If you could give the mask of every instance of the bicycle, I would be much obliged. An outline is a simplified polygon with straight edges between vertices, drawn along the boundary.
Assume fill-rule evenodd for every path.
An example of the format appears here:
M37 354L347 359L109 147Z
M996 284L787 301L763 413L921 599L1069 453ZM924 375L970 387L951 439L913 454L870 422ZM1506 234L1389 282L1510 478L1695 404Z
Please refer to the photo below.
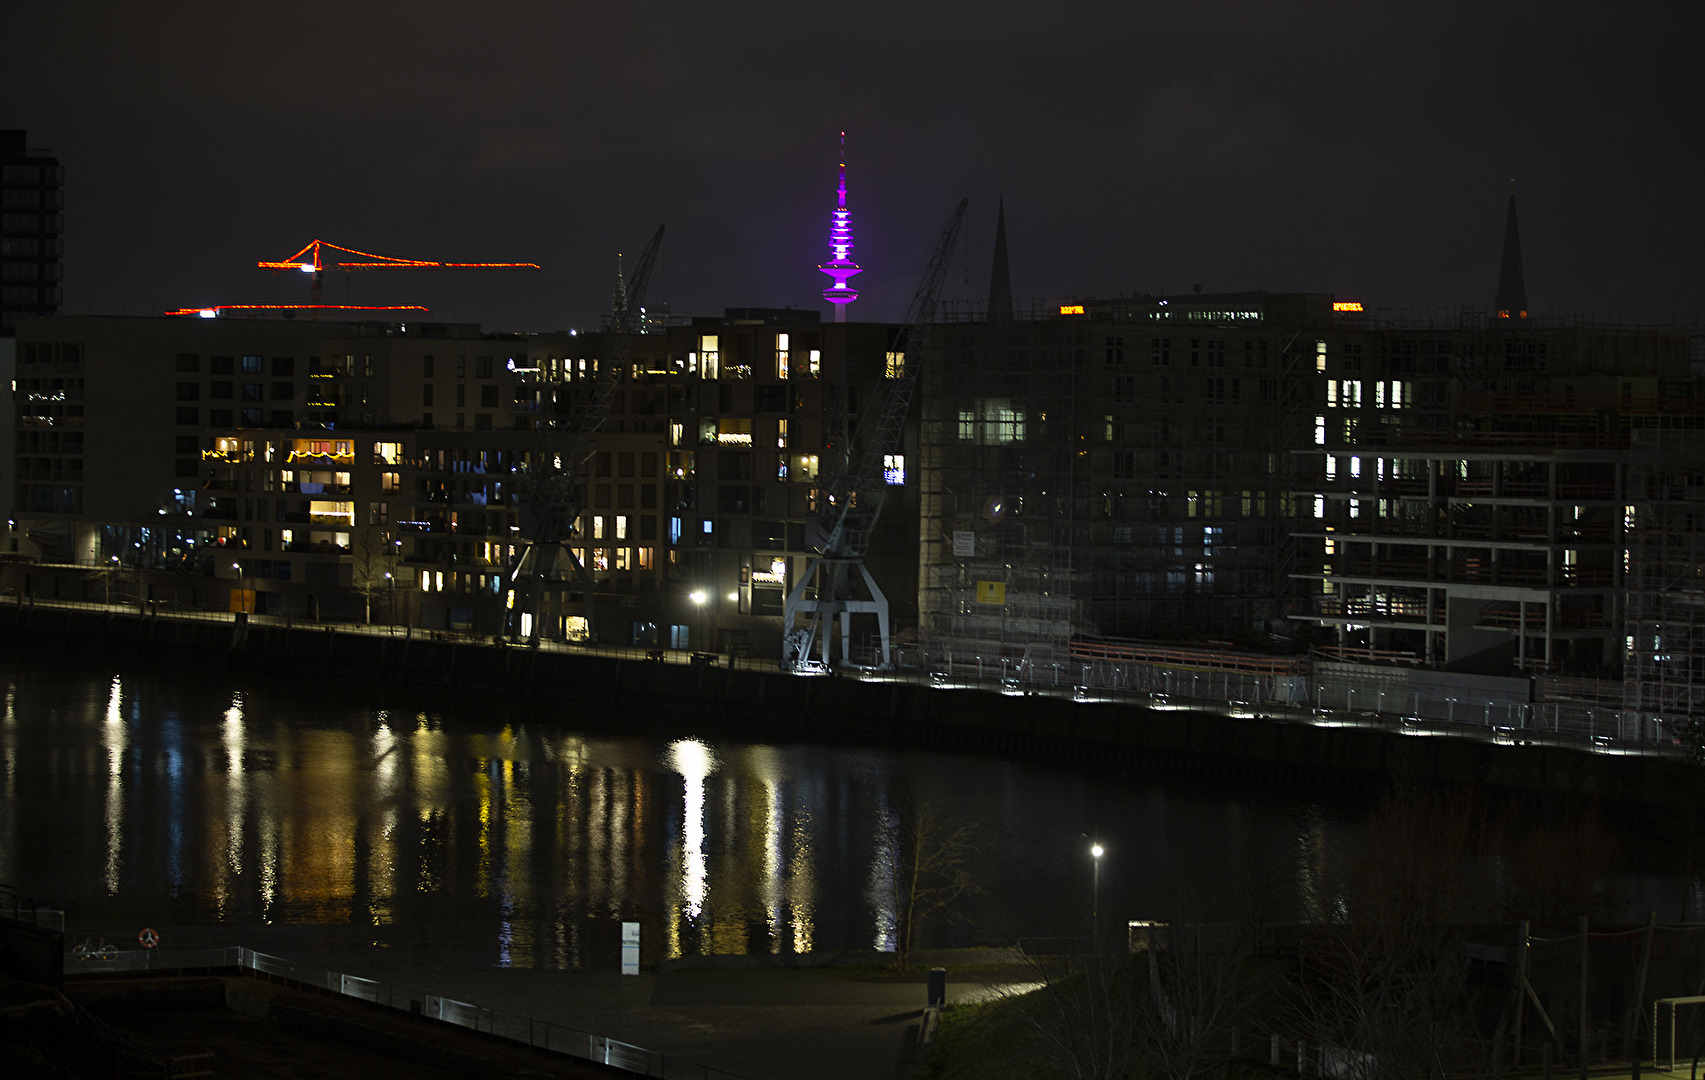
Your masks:
M108 962L116 961L118 954L118 950L106 942L104 938L97 938L91 936L85 938L83 942L74 947L72 951L74 958L80 961L93 959Z

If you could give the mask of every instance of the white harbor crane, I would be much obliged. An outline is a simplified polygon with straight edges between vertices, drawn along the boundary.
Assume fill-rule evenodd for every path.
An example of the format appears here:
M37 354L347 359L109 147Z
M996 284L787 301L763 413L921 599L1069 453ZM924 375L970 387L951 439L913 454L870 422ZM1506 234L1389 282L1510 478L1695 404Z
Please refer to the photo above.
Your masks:
M641 255L625 287L625 299L616 303L605 357L597 365L592 392L580 395L566 420L545 420L539 428L540 439L526 468L520 501L521 550L510 575L510 610L506 617L506 636L537 645L543 621L546 591L558 594L557 610L560 617L563 586L578 581L585 597L583 612L595 641L595 584L572 549L585 489L585 469L595 450L594 438L607 419L618 383L626 374L633 336L639 332L647 286L666 227L660 225ZM530 624L523 629L523 615L531 615Z
M851 665L852 615L875 615L877 626L880 670L892 667L889 602L863 560L883 504L885 458L899 451L905 420L922 362L939 297L967 205L963 198L937 239L929 267L913 299L891 350L902 357L893 377L882 380L874 406L864 412L857 435L837 476L820 489L812 547L817 551L787 597L783 615L783 670ZM831 640L838 625L840 642L838 665L832 661Z

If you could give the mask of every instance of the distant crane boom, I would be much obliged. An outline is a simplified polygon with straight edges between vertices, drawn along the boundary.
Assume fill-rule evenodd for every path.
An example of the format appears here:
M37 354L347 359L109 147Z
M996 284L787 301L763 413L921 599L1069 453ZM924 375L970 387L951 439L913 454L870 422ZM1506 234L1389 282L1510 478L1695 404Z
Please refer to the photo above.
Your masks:
M256 262L258 268L278 271L293 270L304 272L318 272L328 268L347 271L388 270L476 269L485 270L541 270L539 264L527 262L449 262L409 259L364 252L316 239L285 260ZM343 261L327 264L323 256L326 249L356 256L366 261Z
M257 267L274 271L296 271L313 274L311 301L318 306L323 296L322 272L329 268L347 272L383 270L526 270L537 271L542 268L534 262L450 262L408 259L360 251L315 238L289 258L273 261L264 260L257 262ZM328 262L323 254L329 250L355 256L362 261Z

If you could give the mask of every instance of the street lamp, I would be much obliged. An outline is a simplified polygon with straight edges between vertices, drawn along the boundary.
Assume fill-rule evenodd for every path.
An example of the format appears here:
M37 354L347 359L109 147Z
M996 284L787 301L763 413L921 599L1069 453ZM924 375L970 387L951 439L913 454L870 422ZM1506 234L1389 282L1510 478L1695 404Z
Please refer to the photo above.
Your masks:
M688 598L697 609L698 617L702 619L704 608L708 600L708 594L703 588L693 590L688 594Z
M1093 860L1092 926L1095 936L1099 938L1099 873L1100 861L1105 849L1097 842L1092 844L1090 850Z

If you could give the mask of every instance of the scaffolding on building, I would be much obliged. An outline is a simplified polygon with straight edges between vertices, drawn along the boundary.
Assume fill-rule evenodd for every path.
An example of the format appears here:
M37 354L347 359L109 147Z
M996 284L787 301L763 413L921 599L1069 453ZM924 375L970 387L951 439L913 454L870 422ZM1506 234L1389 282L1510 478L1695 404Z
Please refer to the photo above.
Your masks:
M943 670L999 659L1022 663L1048 664L1067 657L1073 626L1073 553L1087 492L1079 490L1083 466L1075 452L1083 421L1077 414L1077 382L1084 352L1077 324L1061 322L1015 324L998 320L946 333L941 361L926 369L923 419L920 429L920 614L922 642L933 666Z
M1705 720L1705 413L1672 404L1660 413L1637 418L1639 423L1630 433L1625 525L1628 556L1624 570L1626 597L1626 650L1623 709L1670 719Z

